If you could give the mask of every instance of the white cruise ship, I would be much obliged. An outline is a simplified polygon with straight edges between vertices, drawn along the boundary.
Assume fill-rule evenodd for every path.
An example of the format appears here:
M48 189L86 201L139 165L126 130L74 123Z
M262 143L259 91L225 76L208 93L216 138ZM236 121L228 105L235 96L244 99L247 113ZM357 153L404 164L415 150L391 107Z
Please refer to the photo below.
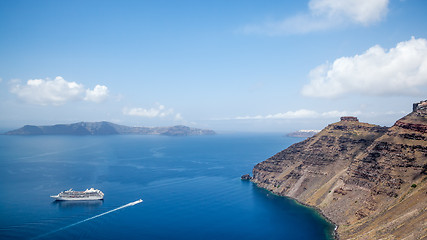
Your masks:
M91 188L89 189L84 190L86 191L73 191L72 189L68 190L62 192L57 195L51 196L53 198L57 200L102 200L104 196L103 192L97 189Z

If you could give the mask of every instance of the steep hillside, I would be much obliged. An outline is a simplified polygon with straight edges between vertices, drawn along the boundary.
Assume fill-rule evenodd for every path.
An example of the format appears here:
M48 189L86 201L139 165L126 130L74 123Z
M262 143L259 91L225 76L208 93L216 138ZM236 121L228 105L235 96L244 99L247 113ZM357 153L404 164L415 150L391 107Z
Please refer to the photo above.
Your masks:
M391 128L387 128L359 122L353 118L343 118L340 122L329 125L318 134L302 142L293 145L254 167L252 181L260 186L280 195L294 198L303 203L317 208L327 217L339 226L337 231L341 239L421 239L427 237L427 112L426 103L420 103L415 107L413 112L398 121Z

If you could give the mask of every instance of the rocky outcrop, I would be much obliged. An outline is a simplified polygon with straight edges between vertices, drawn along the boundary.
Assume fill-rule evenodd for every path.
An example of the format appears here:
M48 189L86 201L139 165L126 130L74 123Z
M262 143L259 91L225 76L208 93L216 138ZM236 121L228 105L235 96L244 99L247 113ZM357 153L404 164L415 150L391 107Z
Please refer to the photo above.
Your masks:
M245 174L241 176L241 180L246 181L248 181L252 179L252 178L249 174Z
M353 121L341 121L328 126L315 136L293 145L254 167L252 181L258 185L280 195L291 197L303 203L318 209L328 218L338 226L337 233L341 239L423 239L427 236L427 134L425 130L427 125L427 109L416 108L412 113L397 121L395 125L389 128Z
M7 135L104 135L127 134L150 135L184 136L195 135L213 135L216 133L211 130L192 128L180 125L171 127L131 127L125 126L103 121L104 122L82 122L70 124L60 124L49 126L39 126L27 125L21 128L4 133Z
M395 126L406 129L416 131L416 132L427 133L427 125L423 124L406 123L402 121L397 121L395 124Z

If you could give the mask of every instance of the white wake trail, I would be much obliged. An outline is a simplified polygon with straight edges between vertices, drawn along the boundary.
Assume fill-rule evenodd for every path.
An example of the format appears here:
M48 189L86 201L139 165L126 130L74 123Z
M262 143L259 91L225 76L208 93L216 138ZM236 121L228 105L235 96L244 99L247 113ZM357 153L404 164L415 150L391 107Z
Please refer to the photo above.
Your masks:
M31 239L37 239L42 238L51 234L64 230L79 224L89 221L102 216L116 211L127 207L133 206L142 202L144 201L141 199L138 200L116 208L103 213L97 215L83 220L66 226L55 230L38 236Z

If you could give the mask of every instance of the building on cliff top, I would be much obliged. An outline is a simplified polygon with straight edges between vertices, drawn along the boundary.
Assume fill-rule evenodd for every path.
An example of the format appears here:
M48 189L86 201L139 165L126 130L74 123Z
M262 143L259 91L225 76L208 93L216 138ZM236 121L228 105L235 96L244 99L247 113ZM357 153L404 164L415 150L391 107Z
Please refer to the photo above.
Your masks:
M339 119L342 121L354 121L358 122L359 121L357 117L349 116L344 116Z
M427 108L427 100L423 100L425 101L421 101L418 103L414 103L413 106L413 112L416 112L418 110L426 110Z

